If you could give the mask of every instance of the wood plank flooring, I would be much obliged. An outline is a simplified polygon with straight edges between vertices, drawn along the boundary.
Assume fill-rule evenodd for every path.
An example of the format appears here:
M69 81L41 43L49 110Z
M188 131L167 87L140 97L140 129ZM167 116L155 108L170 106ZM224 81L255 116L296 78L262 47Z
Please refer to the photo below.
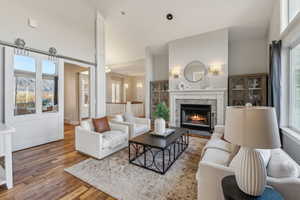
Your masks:
M10 190L6 190L5 186L0 186L0 200L60 200L72 200L70 199L83 200L87 199L90 200L115 200L112 197L83 182L69 174L64 172L64 168L69 167L83 160L88 158L88 156L83 155L75 151L74 142L74 126L69 125L65 125L65 140L51 143L13 153L14 181L14 188Z

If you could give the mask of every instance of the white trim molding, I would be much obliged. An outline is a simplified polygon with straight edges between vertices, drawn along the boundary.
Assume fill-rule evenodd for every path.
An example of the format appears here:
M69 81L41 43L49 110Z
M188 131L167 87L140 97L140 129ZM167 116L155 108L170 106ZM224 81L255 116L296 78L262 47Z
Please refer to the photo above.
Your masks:
M225 116L225 110L227 103L227 89L223 88L219 88L221 89L210 89L180 90L175 90L169 91L170 93L170 120L171 126L176 126L176 100L183 99L189 99L196 100L194 99L216 100L217 102L217 125L222 125L224 124Z

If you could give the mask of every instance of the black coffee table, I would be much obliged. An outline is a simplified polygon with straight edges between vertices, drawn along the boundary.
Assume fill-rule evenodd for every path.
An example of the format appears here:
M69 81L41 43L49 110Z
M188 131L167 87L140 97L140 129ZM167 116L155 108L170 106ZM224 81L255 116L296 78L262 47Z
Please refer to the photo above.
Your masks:
M129 161L130 163L138 166L161 174L165 174L172 165L186 149L189 144L189 130L184 128L175 128L175 132L166 137L156 136L150 134L149 132L136 137L129 140Z

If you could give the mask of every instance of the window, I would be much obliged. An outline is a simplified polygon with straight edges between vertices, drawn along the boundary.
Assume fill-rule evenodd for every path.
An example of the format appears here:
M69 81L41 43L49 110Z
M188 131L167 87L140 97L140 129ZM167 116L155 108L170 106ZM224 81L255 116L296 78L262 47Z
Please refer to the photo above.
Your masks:
M45 112L54 112L58 111L58 99L57 94L58 96L58 81L57 64L52 61L47 60L43 60L42 63L42 111Z
M300 10L300 1L298 0L289 0L288 3L288 14L289 22L291 22Z
M115 103L120 103L121 101L120 97L121 97L120 83L117 81L116 81L112 83L112 102Z
M14 86L15 90L14 97L14 115L20 115L31 114L36 113L36 64L34 59L30 57L17 55L15 56L14 57Z
M290 92L290 107L291 105L290 112L290 126L291 128L297 130L295 131L300 131L300 45L297 45L299 46L294 47L291 51L290 80L291 91Z

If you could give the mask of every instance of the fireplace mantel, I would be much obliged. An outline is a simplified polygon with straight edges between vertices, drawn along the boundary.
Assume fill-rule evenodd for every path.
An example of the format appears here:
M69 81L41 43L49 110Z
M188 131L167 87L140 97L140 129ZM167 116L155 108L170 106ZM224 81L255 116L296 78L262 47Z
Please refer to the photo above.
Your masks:
M213 88L211 89L197 89L177 90L171 90L169 91L170 95L170 122L172 126L176 126L176 100L184 99L188 100L188 99L192 100L199 99L212 100L216 100L217 102L217 125L223 125L224 123L225 107L227 104L227 89L225 88Z
M190 92L197 93L201 92L201 93L205 92L203 93L208 92L214 92L212 93L220 92L222 93L227 92L227 88L210 88L208 89L193 89L177 90L169 90L169 93L185 93Z

